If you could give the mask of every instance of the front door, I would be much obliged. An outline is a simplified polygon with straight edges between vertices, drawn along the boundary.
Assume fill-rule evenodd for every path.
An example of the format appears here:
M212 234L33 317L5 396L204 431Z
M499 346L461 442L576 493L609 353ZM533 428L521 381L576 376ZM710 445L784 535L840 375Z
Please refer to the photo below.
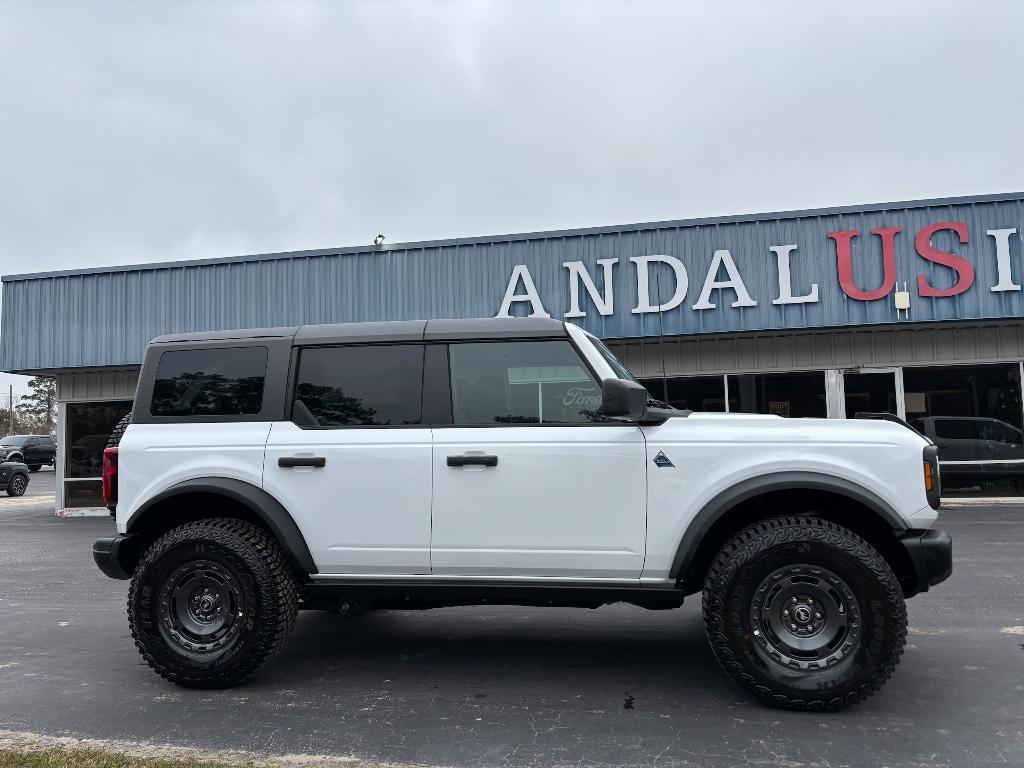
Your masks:
M842 379L844 412L841 417L855 418L858 413L889 413L905 420L905 411L902 384L901 370L894 368L857 368L842 371Z
M321 574L429 574L430 568L431 430L421 424L421 396L424 346L420 344L306 347L300 351L291 422L274 422L266 445L263 487L289 510L302 532Z
M433 468L434 492L431 555L433 574L491 577L639 578L644 563L646 524L646 475L645 440L638 426L600 420L600 385L569 340L461 342L449 346L453 425L434 429Z

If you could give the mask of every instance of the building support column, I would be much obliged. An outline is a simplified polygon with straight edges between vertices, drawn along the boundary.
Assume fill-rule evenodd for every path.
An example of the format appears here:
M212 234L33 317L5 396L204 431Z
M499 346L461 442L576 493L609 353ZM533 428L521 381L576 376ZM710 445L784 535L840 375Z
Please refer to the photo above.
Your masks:
M66 405L64 401L58 400L57 407L56 440L55 477L55 512L64 508L64 486L65 466L67 453L65 444L66 436L65 421Z

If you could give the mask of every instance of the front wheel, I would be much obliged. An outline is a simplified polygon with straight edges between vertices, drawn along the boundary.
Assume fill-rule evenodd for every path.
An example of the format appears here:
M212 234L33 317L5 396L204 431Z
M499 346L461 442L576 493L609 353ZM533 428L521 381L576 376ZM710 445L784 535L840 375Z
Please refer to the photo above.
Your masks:
M298 584L276 540L264 529L235 519L209 519L187 523L166 533L147 549L133 574L128 597L129 622L135 643L148 664L159 674L175 684L192 688L220 688L238 684L278 654L294 627L298 603Z
M16 474L10 481L6 491L7 495L11 497L18 497L23 496L27 488L28 482L24 475Z
M703 612L710 644L721 666L743 686L771 705L797 710L838 710L861 702L880 689L893 672L903 652L907 633L907 617L903 594L895 574L878 552L853 532L820 518L797 517L766 520L750 526L731 539L716 556L706 579L703 595Z
M30 472L36 472L40 471L41 467L41 465L31 465L28 467Z

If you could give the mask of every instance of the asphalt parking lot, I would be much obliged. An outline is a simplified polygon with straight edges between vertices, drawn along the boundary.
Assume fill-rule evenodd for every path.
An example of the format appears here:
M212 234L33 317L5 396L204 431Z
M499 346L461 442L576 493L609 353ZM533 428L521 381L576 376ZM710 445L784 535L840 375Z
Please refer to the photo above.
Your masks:
M385 762L464 766L855 766L1024 766L1024 505L966 506L945 511L943 523L954 535L956 559L952 580L910 602L910 643L898 672L881 693L854 710L832 715L786 713L770 709L750 699L719 670L705 642L696 598L678 611L654 612L619 605L597 609L456 608L418 613L382 612L346 619L328 613L303 613L285 654L241 688L217 692L185 691L161 681L142 662L128 634L124 606L126 583L106 580L91 563L91 541L113 529L110 519L52 517L52 473L38 473L24 499L0 498L0 730L172 743L213 749L240 748L275 754L331 754Z

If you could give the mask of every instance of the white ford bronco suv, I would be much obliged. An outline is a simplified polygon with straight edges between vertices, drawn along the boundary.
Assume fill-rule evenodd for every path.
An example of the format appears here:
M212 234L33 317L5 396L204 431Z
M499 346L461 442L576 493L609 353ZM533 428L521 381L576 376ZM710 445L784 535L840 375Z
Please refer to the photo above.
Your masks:
M940 490L936 448L909 426L884 419L845 421L677 411L655 401L598 339L573 325L546 318L365 323L185 334L155 338L146 352L133 411L105 451L104 489L119 535L96 541L93 558L107 576L130 580L127 615L136 645L153 670L182 687L211 688L237 684L277 654L293 629L298 610L414 609L479 604L591 607L622 601L654 610L679 607L685 596L701 592L707 635L718 661L741 685L771 704L796 709L839 709L863 700L883 685L901 658L907 634L906 599L949 577L952 568L951 537L935 528Z

